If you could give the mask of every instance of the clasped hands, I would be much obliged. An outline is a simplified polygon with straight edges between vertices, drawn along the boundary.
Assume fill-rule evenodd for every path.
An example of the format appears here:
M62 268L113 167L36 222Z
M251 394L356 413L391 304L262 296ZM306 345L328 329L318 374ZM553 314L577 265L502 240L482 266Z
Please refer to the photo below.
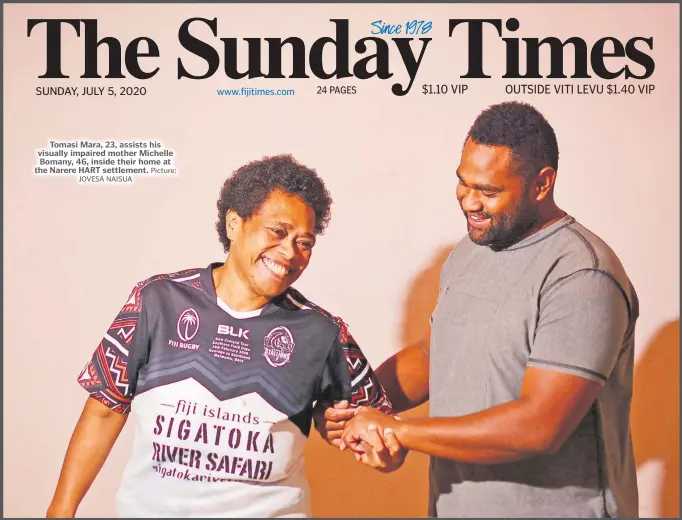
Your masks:
M330 444L342 450L348 449L354 452L355 458L370 467L382 472L391 472L402 466L407 453L396 436L394 430L395 423L401 419L397 416L385 414L376 409L367 407L351 408L345 400L332 406L319 404L315 407L314 419L316 428L322 437Z

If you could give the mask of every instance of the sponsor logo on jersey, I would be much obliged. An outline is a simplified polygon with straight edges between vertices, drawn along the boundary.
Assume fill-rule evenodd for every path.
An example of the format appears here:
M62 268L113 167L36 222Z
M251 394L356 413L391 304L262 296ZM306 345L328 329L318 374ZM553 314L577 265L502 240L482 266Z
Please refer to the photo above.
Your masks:
M287 328L283 326L278 326L270 331L264 338L264 356L269 364L274 367L280 367L290 362L292 354L294 350L295 344L291 331Z
M180 316L177 322L176 330L179 337L183 342L189 342L196 336L199 330L199 325L200 325L198 313L192 307L184 311Z
M249 330L247 329L237 328L230 325L223 325L218 325L217 333L223 335L228 335L237 338L243 338L247 340L249 339L248 336Z
M192 308L187 308L179 317L176 326L176 331L180 340L181 341L169 340L169 345L175 348L186 350L197 350L200 348L200 344L196 343L190 343L198 333L200 324L199 316L196 310Z

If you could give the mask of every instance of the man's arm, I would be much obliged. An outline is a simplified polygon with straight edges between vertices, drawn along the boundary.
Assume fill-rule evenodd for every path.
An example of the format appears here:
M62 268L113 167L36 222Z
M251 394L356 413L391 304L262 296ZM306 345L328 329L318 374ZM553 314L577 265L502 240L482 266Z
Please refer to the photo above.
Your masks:
M399 413L416 407L427 401L429 397L429 352L430 344L428 338L397 353L379 366L376 373L388 396L392 403L394 413Z
M314 425L324 440L336 447L342 447L341 434L346 423L361 406L376 407L390 414L391 403L375 372L352 336L349 332L346 324L339 318L330 316L339 327L337 338L329 353L325 366L316 405L313 413Z
M375 373L379 381L392 405L392 413L400 413L418 406L428 400L429 384L429 340L427 339L397 353L379 366ZM340 447L343 430L347 422L355 415L357 408L351 408L347 400L330 406L325 403L321 403L316 407L314 415L316 428L322 437L334 446Z
M128 418L128 414L124 414L114 411L105 405L92 398L88 397L79 420L72 435L55 492L46 516L53 518L69 518L74 516L83 498L101 469Z
M400 413L416 407L426 402L429 398L430 337L427 333L422 340L400 351L380 365L376 371L377 376L385 390L392 404L393 413ZM357 410L350 409L347 401L333 406L324 405L316 407L315 414L315 422L316 426L325 439L333 438L336 446L346 422L352 418ZM441 268L439 290L442 294L447 284L448 273L447 264L453 252L452 250Z
M542 454L554 453L567 439L587 412L601 389L601 385L585 378L555 371L529 367L526 373L520 399L463 417L419 419L388 422L364 410L348 426L361 432L372 423L377 424L379 430L390 426L404 448L443 458L455 459L462 462L491 464L514 461ZM352 430L344 434L344 439L354 438L365 440L361 434L353 438ZM351 447L356 443L348 442Z
M424 337L416 343L400 351L380 365L376 372L392 403L394 413L400 413L416 407L429 400L430 345L430 328ZM448 283L450 260L454 252L454 248L445 260L441 268L439 286L439 293L443 294L447 287ZM433 323L433 313L428 323Z
M616 363L629 325L629 308L620 288L608 276L596 271L589 270L579 272L556 284L544 294L541 303L541 314L519 398L467 416L404 421L388 421L368 410L363 410L346 426L343 441L355 451L364 451L363 441L370 438L366 431L370 424L376 424L380 431L389 426L405 448L436 456L476 463L502 463L554 452L565 442L590 408Z
M421 341L400 351L380 365L375 372L392 404L393 413L399 413L416 407L429 400L429 383L430 339L428 334ZM358 409L351 409L347 401L343 401L332 406L321 404L316 407L314 415L316 427L324 439L336 446L345 447L340 439L347 421L353 418ZM440 291L442 292L446 284L448 256L442 268L440 276Z
M341 319L334 318L339 327L338 337L329 354L322 380L320 398L313 415L315 426L322 437L330 444L345 449L341 437L345 423L360 407L367 407L383 415L392 413L392 403L369 362ZM381 437L376 430L370 429L367 433L367 438L373 448L355 456L357 459L380 471L392 471L400 467L404 461L406 452L393 436ZM341 419L330 427L325 418L325 410L332 410L341 414ZM329 405L334 402L334 407Z

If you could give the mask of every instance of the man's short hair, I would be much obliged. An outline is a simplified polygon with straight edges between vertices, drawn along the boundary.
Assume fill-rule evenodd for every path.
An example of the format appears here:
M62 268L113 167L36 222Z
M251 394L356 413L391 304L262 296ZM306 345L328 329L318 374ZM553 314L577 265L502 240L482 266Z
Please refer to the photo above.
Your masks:
M217 202L218 218L216 229L225 252L229 251L231 242L226 233L226 215L229 210L233 210L246 221L253 216L272 192L278 190L290 195L297 196L313 210L315 215L315 234L322 234L330 221L332 199L322 180L314 170L299 163L290 155L284 154L250 162L236 170L224 183Z
M556 171L558 167L559 151L555 133L551 125L537 109L526 103L515 101L510 101L490 106L479 115L474 122L467 136L477 143L492 146L503 146L511 150L513 159L517 166L517 171L527 177L532 177L545 167L551 167Z

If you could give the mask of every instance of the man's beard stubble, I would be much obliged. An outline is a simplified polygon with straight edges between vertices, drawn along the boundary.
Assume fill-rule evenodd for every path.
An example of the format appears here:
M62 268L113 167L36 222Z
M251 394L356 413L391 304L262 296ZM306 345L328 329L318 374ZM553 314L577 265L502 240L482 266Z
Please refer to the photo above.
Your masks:
M482 234L477 230L473 229L467 224L469 236L472 241L478 245L488 246L494 249L500 249L508 247L523 238L526 234L537 222L537 215L534 207L525 201L506 213L500 214L494 216L483 213L479 214L490 219L490 226L487 232Z

